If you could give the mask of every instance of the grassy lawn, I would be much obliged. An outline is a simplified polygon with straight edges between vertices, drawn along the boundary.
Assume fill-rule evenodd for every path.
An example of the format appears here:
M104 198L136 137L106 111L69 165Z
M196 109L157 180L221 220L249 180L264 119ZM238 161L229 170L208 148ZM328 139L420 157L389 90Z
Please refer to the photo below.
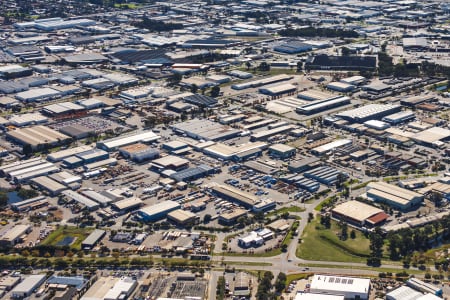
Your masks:
M320 223L319 218L315 218L312 222L307 225L304 231L302 238L303 242L298 245L297 252L297 256L307 260L328 261L357 262L363 263L366 262L366 258L369 254L369 247L370 241L361 232L357 231L355 239L348 238L346 241L340 241L337 235L340 229L337 223L333 221L330 229L325 229ZM349 232L352 230L349 226Z
M283 214L287 212L301 212L305 211L305 209L297 206L292 206L288 207L284 207L277 210L271 212L266 215L266 216L270 216L279 215Z
M313 273L298 273L296 274L291 274L287 275L286 284L287 285L289 285L292 281L297 280L306 279L313 275Z
M75 239L69 248L80 250L82 241L94 230L91 228L85 228L69 227L61 226L50 234L42 243L42 245L47 245L58 246L58 243L62 241L66 238L70 237Z

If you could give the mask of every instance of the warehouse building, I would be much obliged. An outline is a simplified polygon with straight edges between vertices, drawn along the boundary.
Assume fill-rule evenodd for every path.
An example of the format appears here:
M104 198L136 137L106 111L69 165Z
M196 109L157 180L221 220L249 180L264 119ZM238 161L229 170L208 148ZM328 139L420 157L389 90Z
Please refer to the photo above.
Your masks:
M138 284L137 281L129 277L102 277L97 280L81 298L80 300L123 300L128 299L130 295L134 292Z
M302 291L298 291L294 299L295 300L345 300L344 296L342 295L333 295L321 294L309 293Z
M406 285L419 291L425 293L429 293L433 295L441 297L443 296L443 289L432 284L428 283L416 278L411 278L406 281Z
M82 195L81 195L74 191L70 190L66 190L61 193L66 197L67 197L69 201L74 201L78 203L80 205L87 208L87 209L91 211L95 210L99 208L99 204L96 202Z
M284 42L278 45L273 48L274 50L275 51L288 54L295 54L310 51L314 48L309 44L296 40L292 40L290 41Z
M176 210L171 212L167 214L167 219L173 222L179 226L192 226L196 224L200 221L200 218L195 214L191 212L185 210L179 209Z
M71 125L65 126L59 129L60 132L71 137L75 139L83 139L93 135L95 132L95 130L80 124L75 124Z
M237 220L241 217L245 217L247 214L247 210L243 209L236 209L231 212L227 213L222 213L224 214L219 215L219 220L218 218L219 223L226 226L230 226L236 224Z
M383 210L361 202L351 200L338 205L332 209L331 213L333 218L337 220L347 222L359 227L371 227L378 226L385 222L389 217Z
M215 106L218 104L218 100L212 97L200 94L195 94L183 98L183 101L187 103L195 105L201 107L208 107L210 108Z
M250 140L254 142L257 141L262 141L266 140L271 137L278 134L289 134L289 132L296 128L298 128L294 125L288 124L290 125L287 125L271 129L260 131L254 133L250 136Z
M353 143L352 140L348 139L341 139L319 146L310 150L314 155L321 156L327 154L328 152L336 150L336 149L341 147L350 145Z
M138 210L137 214L140 219L145 222L155 222L167 217L167 214L182 207L176 202L169 200L163 202L145 207L139 210Z
M118 211L119 211L119 214L122 214L140 207L143 205L143 201L140 198L135 197L129 198L128 198L114 202L111 206Z
M253 143L249 142L251 143L247 143L234 146L230 146L222 143L216 143L210 146L203 148L203 152L208 155L212 157L219 158L224 160L243 161L248 159L252 157L260 156L262 154L262 150L267 148L267 144L263 142L257 142Z
M9 131L6 133L6 137L24 146L26 145L30 145L31 149L35 150L44 147L52 147L60 145L70 140L70 137L43 125L34 126L25 128L21 128Z
M229 71L227 74L231 76L236 77L240 79L249 79L253 77L253 74L246 72L238 70L231 70L233 71Z
M93 190L83 190L85 191L81 191L81 194L87 197L100 204L101 207L105 207L112 202L112 199L109 198Z
M61 93L57 90L47 87L43 87L45 88L37 88L26 91L20 92L15 95L16 99L20 100L20 101L28 103L30 102L45 101L55 99L61 97Z
M344 93L346 93L354 91L357 88L354 85L343 82L332 82L328 84L327 85L326 87L330 90L339 92Z
M134 144L123 147L120 148L119 151L123 157L127 158L139 163L147 160L151 160L159 157L160 154L158 149L149 146L141 143L136 143L138 144Z
M15 126L21 127L29 125L36 125L48 122L48 118L39 113L25 113L27 114L14 115L10 118L9 119L10 124L11 124Z
M25 225L19 224L20 225L16 225L3 234L0 239L0 245L4 246L11 247L23 241L23 236L31 232L33 228L29 225Z
M342 175L347 179L348 175L334 168L326 166L323 166L304 172L304 177L309 178L317 181L328 186L335 184L338 178L338 176Z
M23 169L38 165L48 163L40 157L36 157L26 160L16 161L12 163L0 166L0 171L3 176L10 176L10 173L13 172Z
M417 143L431 147L435 147L440 145L440 143L444 141L448 141L450 137L450 130L440 127L431 127L420 132L413 136L412 137L413 140Z
M367 185L367 189L366 193L368 198L373 200L379 202L385 203L393 207L402 211L406 211L418 206L423 202L424 198L422 194L399 187L398 186L383 182L372 182Z
M255 88L284 81L290 80L294 77L289 75L283 74L279 74L281 75L277 75L257 80L241 83L232 85L231 88L237 90L241 90L251 88Z
M391 115L400 111L401 109L401 105L387 104L370 104L350 110L338 113L337 116L349 121L353 122L362 123L369 120L375 120L380 119L386 116Z
M255 210L255 208L261 211L267 211L275 208L276 204L274 201L270 200L265 201L263 206L257 205L264 201L258 200L260 199L252 194L246 192L227 185L215 185L211 187L211 192L219 197L229 201L233 202L246 208L246 209L250 209Z
M82 241L81 245L82 249L86 249L90 250L94 248L103 238L106 234L106 231L104 230L96 229L91 233L90 233L88 237Z
M397 113L386 116L382 119L382 121L390 123L391 125L395 125L403 123L415 119L415 113L411 111L402 111Z
M319 158L315 157L306 157L300 160L290 161L288 166L288 170L291 172L300 173L310 169L317 166L321 163Z
M330 93L317 90L315 90L309 89L311 90L306 90L299 93L297 96L299 99L309 101L324 100L334 98L336 97L334 95Z
M189 166L189 160L176 156L170 155L169 155L153 160L150 164L150 169L155 169L153 170L161 171L167 169L178 171L185 169Z
M97 147L107 151L114 151L121 147L137 143L137 142L146 143L150 143L157 140L161 137L157 135L152 131L143 131L139 132L129 135L125 135L110 139L98 142Z
M21 183L26 182L31 179L40 176L49 174L54 172L59 171L59 168L52 163L47 162L39 160L40 161L30 161L32 162L26 161L23 166L19 166L3 169L6 175L17 183Z
M310 286L310 292L312 293L332 295L343 295L345 299L353 299L368 300L370 295L371 285L370 279L362 278L345 277L341 276L329 275L319 275L315 274L312 279Z
M278 85L273 85L259 88L259 92L266 95L273 96L278 96L295 92L297 90L297 86L296 86L292 84L282 84Z
M307 60L305 64L305 69L308 70L359 70L361 71L364 70L372 71L376 69L377 65L377 60L376 56L330 56L325 54L321 54L313 57Z
M10 204L10 205L12 209L13 210L17 212L25 212L37 209L48 205L48 201L46 197L44 196L40 196L33 198L13 203Z
M93 149L74 155L78 158L81 159L83 164L88 164L96 162L110 158L109 157L109 153L103 150L99 149Z
M181 154L186 153L192 150L192 149L187 143L176 140L174 140L162 144L162 149L167 150L169 153L177 155L177 154Z
M170 177L178 182L185 182L187 183L196 180L200 178L206 177L215 173L216 169L205 164L202 164L195 167L190 168L179 171L170 175Z
M310 115L318 113L335 108L343 106L348 104L352 104L350 98L345 96L343 97L338 96L340 97L334 97L321 100L317 100L313 101L310 103L304 104L296 108L296 112L299 114L308 115Z
M67 187L52 179L46 176L41 176L34 178L30 181L41 189L45 190L52 196L56 196L58 195L63 191L67 189Z
M241 131L222 124L207 120L195 119L173 125L172 126L172 130L176 133L181 134L185 134L190 137L195 139L209 141L213 141L224 140L236 137L241 133Z
M47 155L47 160L54 162L62 161L64 159L77 154L88 151L93 149L92 146L86 145L76 147L67 149L51 153Z
M71 102L62 102L58 103L52 104L43 107L42 112L44 114L53 117L59 116L68 115L80 112L82 112L86 109L82 106Z
M46 279L46 275L29 275L11 291L11 298L16 299L23 299L27 297L30 297L34 291L35 291L44 283Z
M268 149L269 154L277 158L284 159L289 158L296 155L296 148L283 144L272 144Z
M31 68L21 66L16 64L2 66L0 66L0 77L4 79L10 79L28 76L31 76L33 72Z
M436 296L432 293L428 293L424 294L408 286L404 285L386 294L386 300L438 300L443 298Z

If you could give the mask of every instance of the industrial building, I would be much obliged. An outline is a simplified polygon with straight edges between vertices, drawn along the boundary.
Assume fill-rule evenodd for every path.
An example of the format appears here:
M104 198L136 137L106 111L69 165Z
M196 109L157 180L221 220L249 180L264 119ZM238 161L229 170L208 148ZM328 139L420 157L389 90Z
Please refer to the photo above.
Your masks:
M419 291L425 293L429 293L433 295L441 297L443 296L443 289L432 284L428 283L416 278L411 278L406 281L406 285Z
M357 88L354 85L342 82L332 82L328 84L327 85L326 87L330 90L340 92L342 93L346 93L354 91Z
M338 113L337 116L349 121L353 122L362 123L369 120L375 120L380 119L386 116L391 115L400 111L401 109L401 105L389 104L369 104L364 106L363 106L350 110Z
M159 157L159 150L157 149L141 143L136 143L138 144L134 144L123 147L120 148L119 151L123 157L127 158L139 163L148 160L154 159Z
M300 291L298 291L294 299L295 300L345 300L344 296L342 295L335 295L319 294L311 293Z
M88 237L82 241L81 245L82 249L88 249L90 250L94 248L103 238L106 234L106 231L98 229L96 229L91 233L90 233Z
M424 199L423 195L416 192L405 189L395 185L383 182L371 182L367 185L366 190L367 197L377 202L385 203L393 207L402 211L406 211L418 206L422 203Z
M310 292L312 293L332 295L343 295L345 299L355 299L368 300L371 288L371 284L370 279L362 278L345 277L341 276L327 275L319 275L315 274L312 279L310 286Z
M44 206L48 205L48 201L46 197L44 196L39 196L33 198L13 203L10 204L12 210L13 210L17 212L25 212L40 208Z
M347 146L353 144L352 140L348 139L339 139L332 142L319 146L310 150L314 155L321 156L327 154L328 152L336 150L337 148Z
M70 137L43 125L34 126L25 128L21 128L9 131L5 134L7 138L24 146L29 145L33 150L40 149L44 147L52 147L60 145L70 140Z
M272 144L268 149L269 154L272 156L282 159L291 158L289 157L295 156L296 152L296 148L283 144Z
M100 277L79 300L123 300L128 299L130 295L134 292L138 285L138 282L130 277Z
M37 290L45 281L46 280L46 276L45 274L43 275L29 275L11 291L11 297L14 299L22 299L31 296L33 292Z
M152 131L141 131L143 132L138 132L128 135L123 135L118 137L98 142L97 147L107 151L114 151L121 147L137 143L137 142L146 143L150 143L157 140L161 137L157 135Z
M178 182L190 182L196 180L200 178L206 177L215 173L216 169L205 164L202 164L195 167L185 169L177 172L170 175L170 177Z
M378 226L387 220L390 217L383 210L361 202L352 200L353 201L348 201L338 205L332 209L331 213L333 218L342 221L347 222L359 227L365 227L363 226L371 227Z
M163 202L156 204L144 207L139 210L138 210L137 214L140 219L145 222L151 222L158 221L162 219L167 217L167 214L182 207L176 202L169 200Z
M310 70L366 70L371 71L375 70L377 66L377 58L374 56L330 56L325 54L321 54L312 57L306 61L305 65L305 69Z
M140 207L143 205L143 201L140 198L134 197L130 198L128 198L114 202L112 205L113 208L119 211L120 214L122 214Z
M403 123L415 119L415 113L411 111L402 111L397 113L386 116L382 119L382 121L390 123L390 124L395 125Z
M106 197L106 196L99 193L93 190L84 190L80 192L82 193L81 194L87 197L100 204L100 206L105 207L111 203L112 202L113 202L111 198Z
M408 286L404 285L386 294L386 300L410 300L408 299L415 300L436 300L443 299L431 293L427 293L425 294Z
M170 155L169 155L153 160L150 164L150 168L153 169L160 171L167 169L178 171L185 169L189 166L189 160L176 156Z
M237 90L241 90L249 88L255 88L284 81L287 81L292 79L294 77L284 74L279 74L281 75L277 75L270 77L261 79L242 83L232 85L231 88Z
M253 247L257 247L263 245L266 240L270 240L274 237L274 233L269 229L261 229L256 231L252 231L245 236L238 239L238 245L244 248Z
M59 102L61 103L57 103L51 104L46 106L41 110L43 114L53 117L68 115L76 113L82 112L86 109L82 106L71 102Z
M180 226L191 226L197 224L199 221L199 217L195 214L186 210L178 209L167 214L167 219L174 222L176 224Z
M439 146L440 142L447 141L450 137L450 130L445 128L439 127L431 127L420 132L413 136L412 137L413 140L417 143L428 146Z
M246 192L227 185L215 185L211 187L212 193L224 199L231 201L248 209L254 209L257 204L261 202L258 197L257 197L252 194ZM264 211L270 210L275 208L276 204L274 201L271 200L266 202L264 207L258 207L259 210Z
M26 114L14 115L10 118L9 119L9 123L14 126L21 127L29 125L36 125L48 122L48 118L39 113L24 113Z
M55 89L47 87L42 87L44 88L36 88L26 91L20 92L15 95L15 98L21 101L26 103L44 101L55 99L56 99L62 96L61 92Z
M252 142L233 146L231 146L221 143L216 143L210 146L203 148L203 152L208 155L213 157L218 158L225 160L242 161L246 160L252 157L256 157L261 155L263 150L267 148L267 143L263 142L257 142L251 143Z
M209 141L213 141L224 140L236 137L242 132L240 130L234 129L228 126L208 120L193 119L188 121L172 125L172 130L177 133L181 134L185 134L190 137L195 139Z
M321 100L316 100L306 104L300 106L296 108L296 112L299 114L308 115L310 115L322 112L328 110L346 105L351 103L351 99L350 98L346 96L342 97L338 96L340 97L334 97Z
M291 40L291 41L284 42L280 44L275 46L273 49L278 52L289 54L295 54L310 51L314 48L309 44L299 41L295 40Z
M297 127L294 125L288 124L290 125L287 125L271 129L260 131L257 132L252 134L250 138L251 141L262 141L266 140L272 136L279 134L288 134L289 132Z
M290 161L288 167L289 172L294 172L299 173L310 169L320 164L320 159L316 157L310 156L312 157L306 157L302 159L298 160Z
M338 176L342 175L347 179L348 175L334 168L327 166L323 166L304 172L304 177L309 178L317 181L328 186L335 184L338 178Z
M23 236L31 232L33 228L29 225L23 225L19 224L10 229L1 236L0 241L0 245L11 247L22 241Z
M40 189L45 190L52 196L56 196L60 194L63 191L67 189L67 187L52 179L46 176L41 176L31 179L31 182L40 188Z
M96 202L82 195L81 195L74 191L70 190L66 190L61 193L66 197L67 197L69 201L73 201L77 202L80 205L87 208L87 209L91 211L95 210L99 208L99 203Z
M247 210L237 208L239 209L236 209L231 212L220 214L218 220L220 224L227 226L234 225L239 218L241 217L245 217L247 214Z
M277 85L272 85L259 88L259 92L266 95L273 96L278 96L295 92L297 90L297 86L293 85L294 84L281 84Z
M91 147L93 146L85 145L67 149L51 153L47 155L47 160L51 161L52 162L57 162L74 155L94 149Z

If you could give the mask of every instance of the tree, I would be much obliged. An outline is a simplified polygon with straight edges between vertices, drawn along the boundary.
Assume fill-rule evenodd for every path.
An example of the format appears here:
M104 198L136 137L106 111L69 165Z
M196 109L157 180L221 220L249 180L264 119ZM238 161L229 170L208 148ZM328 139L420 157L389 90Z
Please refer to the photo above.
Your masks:
M346 47L342 47L341 52L343 57L344 56L349 56L350 54L350 49Z
M346 179L346 176L342 173L338 173L336 179L336 187L337 189L341 189L342 188L344 183Z
M277 293L280 293L284 291L286 287L286 283L287 277L285 273L281 272L280 272L277 277L275 284L275 289Z
M367 264L373 266L380 266L381 264L381 259L383 254L383 250L384 242L381 232L381 230L378 226L370 235L370 256L367 260Z
M303 64L300 60L298 63L297 61L297 72L301 72L303 68Z
M341 237L340 235L341 240L347 240L348 236L348 226L347 222L342 221L339 223L341 230Z
M30 144L26 144L24 145L23 145L22 149L22 153L25 155L29 155L33 152L32 147Z
M250 61L248 61L244 64L246 64L247 70L249 70L251 66L251 65Z
M212 217L210 214L206 214L204 217L203 222L206 224L210 222Z
M195 92L196 94L198 90L198 86L196 84L192 84L190 90L191 92L195 94Z
M217 86L213 86L211 90L211 97L218 97L220 93L220 87L216 85Z
M354 229L352 229L350 233L350 237L351 239L355 239L356 237L356 233Z
M17 194L20 198L24 200L36 197L40 194L36 191L31 189L25 189L21 188L18 192Z
M281 251L283 252L287 252L288 245L286 244L282 244L281 247Z

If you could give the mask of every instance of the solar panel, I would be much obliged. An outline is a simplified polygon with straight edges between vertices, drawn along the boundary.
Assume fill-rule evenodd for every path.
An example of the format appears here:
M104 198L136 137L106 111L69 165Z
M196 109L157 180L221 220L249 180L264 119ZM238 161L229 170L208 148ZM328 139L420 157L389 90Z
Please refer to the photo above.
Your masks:
M333 283L334 281L334 277L330 277L329 279L329 283Z
M342 279L341 283L344 284L346 284L347 283L347 279L343 278L345 279Z
M353 284L353 279L349 279L347 282L347 284Z
M340 283L340 278L336 278L335 283L338 283L336 284Z

